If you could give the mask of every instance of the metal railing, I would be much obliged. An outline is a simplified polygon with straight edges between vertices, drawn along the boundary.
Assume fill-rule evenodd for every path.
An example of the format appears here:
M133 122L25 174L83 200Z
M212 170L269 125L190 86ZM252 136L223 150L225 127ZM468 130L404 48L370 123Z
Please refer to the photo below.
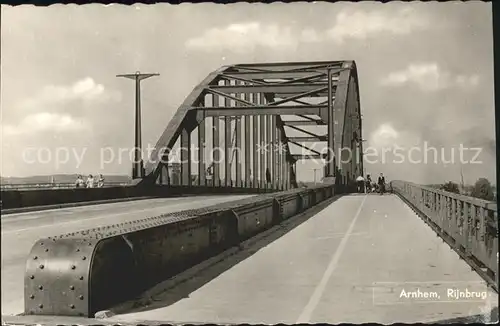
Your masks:
M14 190L31 190L52 189L69 189L76 188L76 183L27 183L25 184L1 184L0 187L1 191ZM130 185L130 183L118 182L105 182L103 187L110 187L125 186ZM94 183L94 188L97 188L97 183Z
M411 206L423 219L429 225L484 279L498 291L499 278L498 273L498 222L497 203L448 192L403 181L391 181L391 189Z

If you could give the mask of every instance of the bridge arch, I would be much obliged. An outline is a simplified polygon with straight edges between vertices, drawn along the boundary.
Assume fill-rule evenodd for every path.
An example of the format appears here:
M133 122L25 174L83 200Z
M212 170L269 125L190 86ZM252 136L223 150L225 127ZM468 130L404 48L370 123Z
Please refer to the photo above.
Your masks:
M282 190L296 187L296 161L306 159L325 159L325 183L351 184L356 177L363 174L362 151L362 130L357 67L354 61L321 61L316 62L260 63L231 65L222 67L209 74L201 83L196 86L181 105L160 137L145 167L146 175L140 183L153 183L169 185L175 183L170 176L176 161L180 167L180 185L193 186L259 188ZM323 143L331 150L326 153L321 153L306 144L311 142ZM319 134L302 129L308 126L326 126L326 133ZM291 147L299 148L303 153L293 153ZM291 131L301 134L292 136Z

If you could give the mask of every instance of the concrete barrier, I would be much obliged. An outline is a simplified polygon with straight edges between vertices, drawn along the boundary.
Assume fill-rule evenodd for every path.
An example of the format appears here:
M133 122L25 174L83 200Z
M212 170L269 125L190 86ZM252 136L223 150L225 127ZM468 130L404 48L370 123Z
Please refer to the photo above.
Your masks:
M445 241L484 279L497 291L499 283L498 268L498 225L497 204L479 199L456 194L403 181L391 181L390 188L404 201Z
M224 203L201 209L197 209L144 218L129 222L39 240L34 245L27 260L25 279L25 314L75 316L92 317L97 311L104 310L116 304L127 300L157 283L186 269L233 246L326 199L334 195L333 187L329 185L305 189L297 189L247 198L241 200Z

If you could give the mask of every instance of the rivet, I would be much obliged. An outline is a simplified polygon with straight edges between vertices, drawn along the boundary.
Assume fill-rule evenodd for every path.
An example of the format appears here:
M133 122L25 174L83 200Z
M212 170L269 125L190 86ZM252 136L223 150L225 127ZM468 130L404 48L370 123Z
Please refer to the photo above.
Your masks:
M79 297L80 300L83 300L84 298L83 294L82 296L81 294Z
M45 252L48 252L50 250L47 248L46 247Z
M34 299L35 296L32 294L30 295L30 299Z
M39 244L42 246L45 244L42 242Z
M75 270L73 269L76 269L76 267L77 266L73 265L72 264L71 269Z
M40 269L44 269L44 265L43 264L39 266Z
M43 290L43 286L41 284L38 288L41 290Z
M70 287L70 290L74 290L74 286L72 284Z
M30 279L34 279L34 275L32 275L31 274Z
M76 308L75 307L74 304L71 304L70 307L72 309Z
M39 304L39 308L42 309L43 308L43 304Z
M79 279L82 280L85 278L82 276L81 275Z
M76 252L80 252L80 249L78 248L77 247Z

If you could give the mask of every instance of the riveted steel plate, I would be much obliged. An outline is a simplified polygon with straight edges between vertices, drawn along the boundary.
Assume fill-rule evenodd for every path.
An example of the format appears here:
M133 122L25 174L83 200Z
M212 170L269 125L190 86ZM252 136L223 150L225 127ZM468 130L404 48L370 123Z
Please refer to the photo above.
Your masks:
M27 260L25 278L25 314L50 315L87 316L89 304L88 282L90 266L96 242L85 239L41 239L34 244Z

